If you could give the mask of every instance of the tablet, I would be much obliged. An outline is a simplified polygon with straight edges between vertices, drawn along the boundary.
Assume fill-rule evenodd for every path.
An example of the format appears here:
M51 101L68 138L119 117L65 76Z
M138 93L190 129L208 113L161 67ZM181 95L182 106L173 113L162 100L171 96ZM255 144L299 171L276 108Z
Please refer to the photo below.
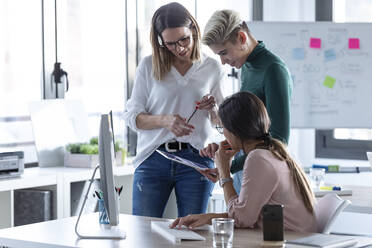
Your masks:
M184 165L194 168L194 169L205 170L209 169L209 167L205 165L188 160L172 154L164 151L156 150L159 153L163 156L168 159Z

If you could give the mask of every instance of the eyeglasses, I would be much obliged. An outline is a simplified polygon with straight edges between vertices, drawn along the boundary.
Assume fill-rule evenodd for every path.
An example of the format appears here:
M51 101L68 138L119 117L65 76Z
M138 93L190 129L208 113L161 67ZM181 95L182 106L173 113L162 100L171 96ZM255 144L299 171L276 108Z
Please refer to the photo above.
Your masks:
M222 126L216 125L215 127L217 131L221 134L223 134L223 132L224 128Z
M180 39L174 42L164 42L165 44L168 48L168 49L172 50L176 50L177 46L177 45L181 47L186 47L190 44L191 36L192 35L188 36L187 36Z

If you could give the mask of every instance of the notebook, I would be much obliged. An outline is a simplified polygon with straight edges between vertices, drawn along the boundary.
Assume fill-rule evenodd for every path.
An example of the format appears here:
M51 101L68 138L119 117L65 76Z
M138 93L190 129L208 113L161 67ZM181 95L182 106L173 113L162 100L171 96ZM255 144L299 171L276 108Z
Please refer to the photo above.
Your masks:
M151 229L157 232L165 238L173 242L177 243L182 241L183 240L187 240L204 241L205 237L202 236L193 231L190 230L185 227L181 229L173 229L169 228L170 222L164 221L151 221Z
M297 248L304 247L311 247L330 248L334 248L351 247L357 244L357 240L354 239L350 237L340 236L334 235L318 234L314 234L307 237L286 241L286 246L284 247L299 247Z
M345 211L340 213L340 214L331 226L330 228L330 232L334 234L356 235L363 236L368 236L372 237L372 214L365 213L347 212L346 213Z

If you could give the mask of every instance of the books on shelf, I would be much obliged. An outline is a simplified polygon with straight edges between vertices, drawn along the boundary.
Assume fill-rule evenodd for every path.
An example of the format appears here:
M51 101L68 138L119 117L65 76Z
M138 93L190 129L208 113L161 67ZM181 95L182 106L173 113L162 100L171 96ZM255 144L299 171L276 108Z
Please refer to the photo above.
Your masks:
M357 240L353 238L344 236L330 235L322 234L318 233L320 234L315 234L302 238L291 240L286 241L286 243L285 247L299 247L297 248L303 247L303 248L307 247L334 248L351 247L357 244Z

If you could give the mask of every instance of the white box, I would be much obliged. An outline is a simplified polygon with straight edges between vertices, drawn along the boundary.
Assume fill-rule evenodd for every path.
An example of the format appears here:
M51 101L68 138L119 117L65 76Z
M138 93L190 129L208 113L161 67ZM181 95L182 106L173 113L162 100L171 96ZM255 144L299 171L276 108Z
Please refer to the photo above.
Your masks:
M88 154L72 154L68 152L67 151L64 155L64 166L66 167L70 167L89 168L95 168L95 166L99 163L99 159L97 154L92 154L94 155Z
M65 152L64 157L64 166L67 167L91 168L95 168L95 166L99 164L99 159L98 154L72 154L69 152ZM116 166L121 166L123 163L122 152L120 151L116 153Z

